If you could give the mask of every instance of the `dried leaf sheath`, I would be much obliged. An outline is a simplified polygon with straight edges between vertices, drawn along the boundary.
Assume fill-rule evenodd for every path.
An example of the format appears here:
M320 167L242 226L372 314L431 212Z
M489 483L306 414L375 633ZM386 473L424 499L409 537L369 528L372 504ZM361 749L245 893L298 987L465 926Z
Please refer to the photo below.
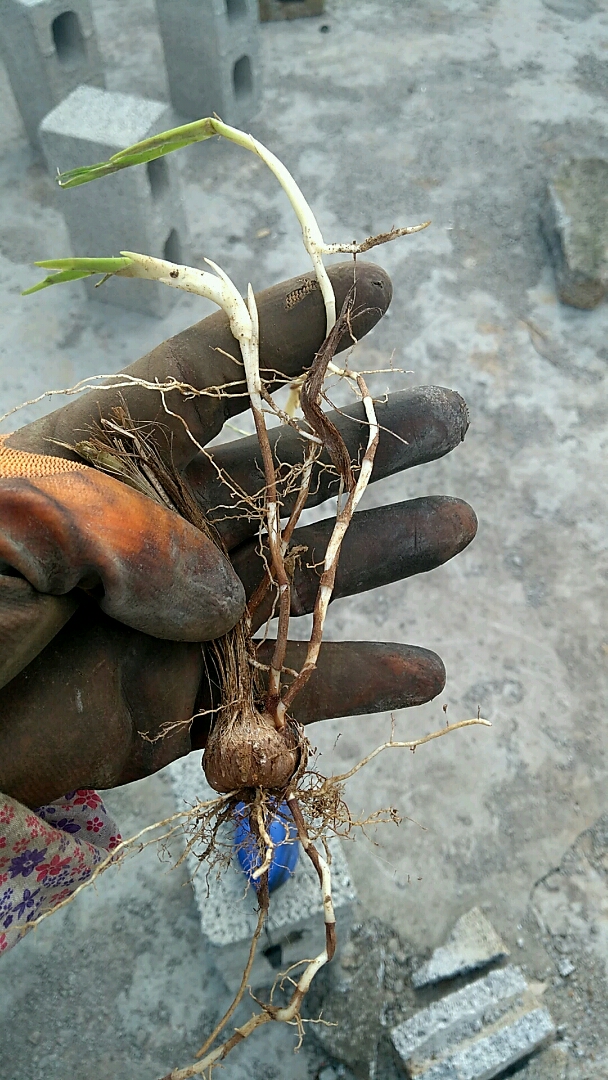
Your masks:
M259 788L282 792L308 757L307 743L301 726L289 717L283 729L277 729L271 716L261 708L260 693L256 691L256 670L253 666L254 648L248 630L247 616L226 637L215 642L212 646L220 676L222 702L205 750L203 765L208 782L218 792L241 792L245 789Z

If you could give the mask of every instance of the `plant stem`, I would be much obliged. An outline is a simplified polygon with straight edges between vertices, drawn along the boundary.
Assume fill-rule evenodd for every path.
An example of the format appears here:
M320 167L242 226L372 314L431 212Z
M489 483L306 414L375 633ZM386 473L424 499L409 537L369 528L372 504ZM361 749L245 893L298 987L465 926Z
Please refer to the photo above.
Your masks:
M379 438L379 428L372 399L362 376L356 375L356 380L362 399L369 427L368 441L357 480L342 510L338 512L333 531L326 550L320 584L315 603L313 615L313 625L305 662L298 676L290 685L283 695L283 705L287 710L296 696L306 684L315 669L322 641L324 622L333 591L341 546L354 512L368 485Z

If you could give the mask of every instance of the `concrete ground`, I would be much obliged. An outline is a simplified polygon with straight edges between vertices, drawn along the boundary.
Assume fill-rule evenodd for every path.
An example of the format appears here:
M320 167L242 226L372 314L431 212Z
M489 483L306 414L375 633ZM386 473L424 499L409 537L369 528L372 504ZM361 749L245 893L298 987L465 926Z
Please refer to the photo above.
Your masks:
M602 0L328 0L325 17L262 27L263 105L250 130L284 159L310 199L327 238L345 240L431 217L431 229L376 252L393 277L395 296L388 318L356 350L359 367L386 367L389 359L409 373L376 377L375 390L433 382L459 390L469 403L472 424L465 443L448 458L374 487L366 505L434 493L456 494L472 503L480 520L479 536L465 554L430 575L334 605L328 620L328 637L398 639L434 648L445 659L449 682L440 701L397 717L397 734L410 738L442 723L444 702L451 720L481 711L495 726L457 734L410 755L392 752L358 774L349 791L353 812L394 804L406 820L346 849L365 913L379 915L423 952L440 942L457 916L479 903L529 971L554 976L560 920L538 917L540 881L555 871L577 913L589 908L571 892L565 852L608 810L605 702L608 661L605 449L608 305L587 313L559 306L537 218L546 179L564 155L608 155L608 2ZM203 955L191 893L180 870L165 875L150 851L41 928L3 961L0 997L0 1079L151 1078L189 1059L222 1002L222 990ZM0 70L0 356L0 407L10 406L93 373L113 371L200 316L207 305L185 295L162 322L85 300L77 284L22 300L19 291L39 279L32 260L69 251L59 207L63 198L28 149L5 77ZM242 286L263 287L306 268L295 222L274 180L255 159L228 145L206 144L183 155L182 166L193 262L209 254ZM93 0L110 89L167 96L152 0ZM561 1022L600 1031L606 942L606 880L594 866L600 885L590 940L577 928L581 965L598 955L595 991L564 982ZM263 1033L226 1068L226 1077L315 1076L323 1063L311 1041L295 1059L280 1057L295 1040L287 1031L267 1053ZM330 722L314 733L327 770L342 770L388 735L388 716ZM160 776L108 795L125 833L163 816L170 797L166 780ZM593 1041L580 1039L581 1077L591 1076Z

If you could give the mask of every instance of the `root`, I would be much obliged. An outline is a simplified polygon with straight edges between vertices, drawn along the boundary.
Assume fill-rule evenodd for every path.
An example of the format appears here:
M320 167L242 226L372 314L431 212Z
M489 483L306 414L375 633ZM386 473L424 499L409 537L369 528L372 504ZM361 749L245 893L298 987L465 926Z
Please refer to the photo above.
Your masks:
M217 1039L236 1010L242 999L246 990L254 961L260 936L268 913L269 899L267 880L267 868L264 872L266 879L266 883L262 886L257 924L251 941L248 959L243 974L240 985L234 998L226 1012L195 1056L199 1058L204 1056Z
M162 844L182 831L186 822L203 811L213 817L226 797L218 796L218 798L200 804L194 809L179 812L145 827L132 836L120 842L93 870L89 877L84 881L68 896L44 911L23 927L23 934L39 926L42 921L74 901L81 892L93 884L108 867L120 864L128 854L139 853L151 844ZM168 831L145 841L141 838L171 825ZM185 858L187 851L180 858L177 865Z

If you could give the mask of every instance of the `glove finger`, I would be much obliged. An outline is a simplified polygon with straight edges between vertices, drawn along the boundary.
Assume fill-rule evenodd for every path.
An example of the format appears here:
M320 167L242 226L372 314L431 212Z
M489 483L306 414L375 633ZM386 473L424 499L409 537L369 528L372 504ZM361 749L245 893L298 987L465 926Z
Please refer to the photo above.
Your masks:
M432 651L407 644L370 642L323 642L315 671L290 708L291 714L301 723L308 724L344 716L355 716L418 706L435 698L444 689L446 674L442 659ZM288 641L285 666L298 671L305 662L307 642ZM210 728L209 717L202 716L194 721L191 731L192 749L204 749ZM275 642L268 640L258 645L257 655L261 663L269 665ZM287 686L293 679L286 672L283 680Z
M63 596L78 588L92 592L105 612L129 626L157 637L185 641L209 640L227 632L241 616L245 601L243 588L229 562L213 540L178 515L101 472L58 459L8 450L0 446L0 566L12 568L40 593Z
M77 606L76 599L73 594L59 597L40 594L25 579L1 572L0 577L0 688L12 680L52 639L72 616Z
M468 427L468 409L462 397L454 391L440 387L417 387L391 395L387 401L376 405L376 411L381 430L371 478L373 482L420 464L443 457L463 441ZM239 489L254 497L260 488L263 465L256 435L221 445L213 450L212 460L205 454L198 454L187 469L187 477L210 519L214 521L229 551L249 537L257 534L259 523L254 517L244 514L229 484L220 479L223 474L231 477ZM368 429L362 403L348 409L330 412L328 416L342 434L352 461L359 461L367 443ZM287 468L301 464L308 444L293 428L279 427L269 433L278 460ZM339 480L334 470L326 469L332 463L325 452L314 467L307 506L315 506L338 493ZM283 504L282 515L286 516L291 509L297 493L292 493Z
M295 699L291 711L297 720L305 724L345 716L368 714L418 706L436 697L444 688L446 675L443 663L438 655L426 649L405 644L369 642L323 642L316 669L305 687ZM307 647L305 642L289 641L284 665L298 670L303 666ZM258 647L258 657L261 663L269 663L274 642L268 641ZM289 684L293 678L287 674L284 681Z
M417 574L427 572L444 563L464 549L475 536L478 521L472 509L465 501L445 496L430 496L356 513L345 536L338 565L333 599L360 593ZM291 612L294 617L313 612L325 552L335 519L327 519L294 531L292 545L307 548L296 558L291 591ZM248 597L252 595L264 574L265 564L255 541L249 541L231 554L233 565L243 583ZM270 589L254 615L254 629L258 628L271 615L274 598Z
M148 776L191 749L189 728L203 671L201 646L185 642L162 641L119 624L102 614L96 605L85 599L75 615L29 666L0 691L0 790L31 807L42 805L78 788L110 788Z
M218 312L166 341L127 368L124 373L154 383L172 379L202 389L230 386L230 396L212 390L208 395L186 399L176 390L165 393L166 406L178 416L172 417L163 408L158 391L135 385L104 393L97 389L9 436L9 446L38 453L48 453L49 439L70 445L86 437L93 425L125 401L133 420L163 424L163 434L156 437L162 454L170 453L177 468L183 469L198 451L187 433L184 423L198 442L203 445L217 435L227 419L249 407L238 344L231 334L226 314ZM308 273L272 287L256 296L260 323L260 363L272 385L274 371L291 380L311 364L325 337L325 309L314 273ZM356 274L356 303L351 322L355 337L363 337L387 310L393 292L388 275L375 264L347 262L328 268L339 311ZM350 337L342 340L342 349L353 343ZM65 456L74 457L68 450L57 450Z

